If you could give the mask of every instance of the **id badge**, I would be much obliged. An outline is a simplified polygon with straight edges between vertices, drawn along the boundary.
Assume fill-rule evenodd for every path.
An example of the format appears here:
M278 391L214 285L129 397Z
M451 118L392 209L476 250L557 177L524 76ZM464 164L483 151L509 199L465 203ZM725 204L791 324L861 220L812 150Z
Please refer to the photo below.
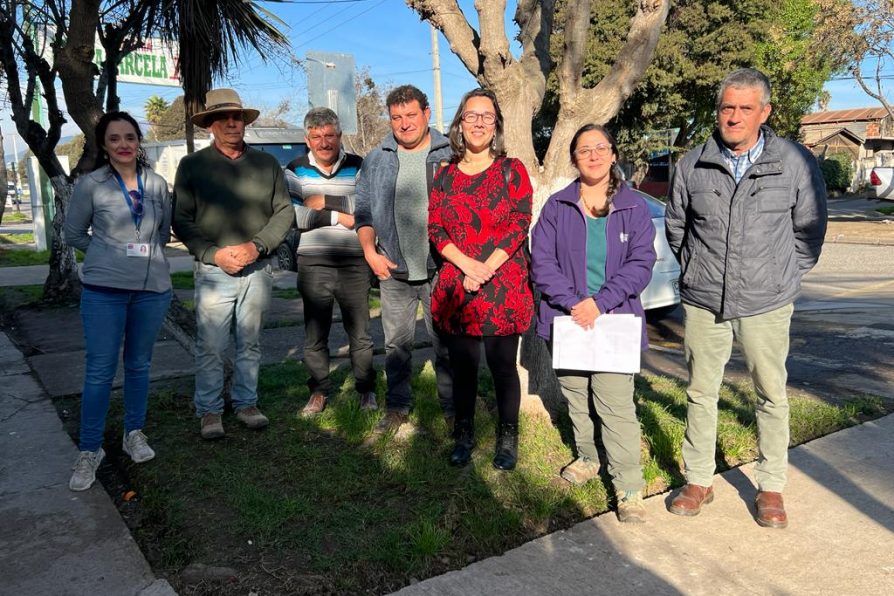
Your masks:
M149 244L145 243L127 243L126 248L126 253L127 257L149 258L150 254L149 248Z

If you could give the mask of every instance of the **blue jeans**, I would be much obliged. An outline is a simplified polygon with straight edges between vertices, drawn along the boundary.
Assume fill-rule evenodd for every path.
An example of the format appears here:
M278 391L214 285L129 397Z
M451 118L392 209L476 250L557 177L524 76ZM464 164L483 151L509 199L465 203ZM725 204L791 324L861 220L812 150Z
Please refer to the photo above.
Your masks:
M260 339L264 316L270 304L273 285L272 260L265 259L250 265L232 277L216 266L196 262L194 266L195 290L195 307L197 326L195 390L194 399L197 417L208 413L221 414L225 408L222 393L224 386L224 357L229 346L231 331L235 338L235 356L232 395L233 408L237 411L256 405L258 373L261 359Z
M422 303L425 324L432 342L435 358L434 366L439 400L445 415L453 416L453 377L446 346L434 331L431 314L431 297L432 281L410 282L389 278L380 282L381 312L386 356L385 361L387 380L386 406L389 411L408 413L412 404L411 390L412 356L415 341L417 308Z
M161 293L145 291L101 291L85 287L82 291L80 306L86 349L86 369L82 399L79 447L81 451L96 451L102 444L112 385L117 369L121 345L124 338L124 427L126 432L144 428L148 399L149 374L154 344L171 300L171 290Z

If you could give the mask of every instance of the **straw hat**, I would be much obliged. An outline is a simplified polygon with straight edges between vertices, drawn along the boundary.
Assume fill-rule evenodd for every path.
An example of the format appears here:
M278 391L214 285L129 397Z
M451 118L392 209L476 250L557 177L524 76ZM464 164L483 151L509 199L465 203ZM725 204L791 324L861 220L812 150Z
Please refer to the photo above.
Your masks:
M197 113L192 116L193 123L203 128L207 128L211 124L213 117L216 113L225 112L241 111L246 125L250 124L258 118L259 114L259 110L243 107L240 97L233 89L222 88L220 89L212 89L206 94L205 103L205 110Z

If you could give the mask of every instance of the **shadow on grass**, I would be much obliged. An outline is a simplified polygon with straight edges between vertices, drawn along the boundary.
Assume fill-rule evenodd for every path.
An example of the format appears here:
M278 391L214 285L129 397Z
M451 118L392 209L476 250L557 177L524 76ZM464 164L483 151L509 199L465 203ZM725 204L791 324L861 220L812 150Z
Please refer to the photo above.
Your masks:
M510 474L492 468L496 416L490 379L484 374L476 420L477 447L471 464L459 470L447 464L452 444L436 398L436 384L430 363L414 375L413 392L417 399L412 417L420 431L405 440L387 436L369 442L369 433L383 412L361 412L348 366L333 371L334 394L324 414L313 420L295 416L308 398L307 374L302 364L289 362L262 368L259 387L260 405L273 422L264 432L246 430L228 413L224 416L227 438L214 442L202 441L192 406L190 381L153 393L146 431L159 457L144 465L133 465L120 451L122 400L114 399L105 436L109 467L119 468L114 479L108 469L99 475L129 522L139 544L156 570L165 572L181 594L244 594L249 587L273 594L386 592L505 551L609 509L603 482L572 488L557 478L558 469L570 460L570 452L548 419L523 417L519 468ZM179 572L191 562L237 569L236 579L225 585L205 583L190 585L180 582ZM59 405L67 414L69 431L76 434L78 400L69 398ZM134 489L138 498L125 502L119 495ZM384 378L378 375L378 395L384 395Z

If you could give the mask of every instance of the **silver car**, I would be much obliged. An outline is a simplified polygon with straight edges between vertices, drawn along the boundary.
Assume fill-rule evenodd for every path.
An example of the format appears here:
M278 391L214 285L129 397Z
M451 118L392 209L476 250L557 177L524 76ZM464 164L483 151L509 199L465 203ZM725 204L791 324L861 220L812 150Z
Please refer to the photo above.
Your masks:
M657 257L653 269L651 281L641 295L641 300L645 310L652 311L651 315L659 315L667 313L680 303L679 281L680 275L680 267L670 248L665 235L665 204L651 196L639 191L635 191L645 200L649 207L653 223L656 229L656 235L654 243Z

